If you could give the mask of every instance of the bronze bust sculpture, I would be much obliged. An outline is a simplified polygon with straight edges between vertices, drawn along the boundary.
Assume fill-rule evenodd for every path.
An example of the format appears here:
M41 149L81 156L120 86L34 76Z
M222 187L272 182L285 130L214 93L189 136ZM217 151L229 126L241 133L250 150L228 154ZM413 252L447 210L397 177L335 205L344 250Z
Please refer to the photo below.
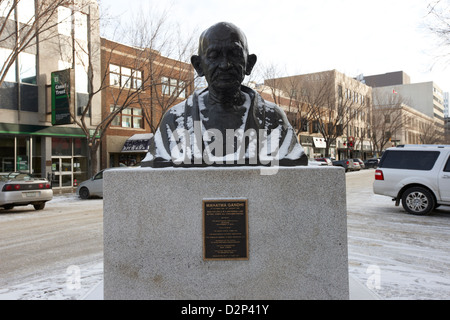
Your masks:
M164 116L151 144L149 152L142 163L143 167L156 167L179 166L183 167L204 166L234 166L238 165L303 166L308 165L308 160L283 110L273 103L264 101L258 93L242 84L245 76L250 74L257 60L256 55L248 53L247 39L241 30L231 23L221 22L210 27L200 35L198 54L192 57L191 61L198 75L206 78L208 88L196 92L185 101L171 108Z

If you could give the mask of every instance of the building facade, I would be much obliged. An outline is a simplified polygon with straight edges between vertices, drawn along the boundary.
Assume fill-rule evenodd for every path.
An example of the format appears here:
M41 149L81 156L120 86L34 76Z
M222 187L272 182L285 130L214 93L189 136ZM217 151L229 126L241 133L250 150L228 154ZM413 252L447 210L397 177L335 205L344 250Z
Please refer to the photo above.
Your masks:
M162 56L158 51L126 45L102 38L102 72L105 76L105 84L102 93L102 100L103 120L111 119L106 128L102 139L101 156L101 168L125 166L133 166L139 164L147 154L150 141L159 124L161 117L171 106L182 101L193 91L194 81L194 72L191 64L185 63Z
M449 116L449 92L443 92L443 98L444 104L443 102L444 110L444 118L448 118Z
M383 74L367 76L362 76L360 80L367 85L373 87L381 87L385 86L398 85L409 84L411 83L410 76L405 73L406 72L400 71L392 72Z
M47 177L51 179L54 188L70 188L88 177L89 153L85 133L75 122L86 103L89 87L89 74L100 74L100 47L98 6L96 1L68 1L22 0L18 1L2 1L0 7L0 24L5 27L0 35L0 66L1 70L0 105L0 175L13 171L25 171L40 177ZM92 107L86 119L88 129L95 126L101 119L100 96L93 98ZM64 83L58 83L63 74L67 76ZM59 100L53 99L59 94L64 97ZM64 104L64 117L61 108ZM88 61L91 67L88 71Z
M395 72L365 77L364 78L365 83L377 88L377 91L385 95L397 95L402 97L404 104L433 119L434 121L435 131L434 135L443 139L445 131L444 118L444 103L445 98L444 93L434 81L416 83L411 83L409 76L402 71L398 72ZM429 136L430 134L422 131L422 136L426 135Z
M332 158L339 159L358 157L365 159L372 156L372 149L369 137L370 133L369 121L371 110L372 88L336 70L265 80L265 85L270 88L274 87L284 94L286 103L281 105L286 112L291 123L298 133L298 138L309 158L328 156ZM278 102L273 97L271 101Z

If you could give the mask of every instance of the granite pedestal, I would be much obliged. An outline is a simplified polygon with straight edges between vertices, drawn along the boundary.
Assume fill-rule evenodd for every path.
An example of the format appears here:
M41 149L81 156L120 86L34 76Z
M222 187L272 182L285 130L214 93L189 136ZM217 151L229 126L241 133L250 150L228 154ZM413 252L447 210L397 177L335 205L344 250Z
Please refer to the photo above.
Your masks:
M294 167L278 168L278 172L268 175L258 167L210 168L187 169L177 168L155 169L150 168L109 170L104 173L104 299L349 299L345 175L343 169L334 167ZM207 199L246 199L248 204L248 260L205 260L203 253L204 240L202 202Z

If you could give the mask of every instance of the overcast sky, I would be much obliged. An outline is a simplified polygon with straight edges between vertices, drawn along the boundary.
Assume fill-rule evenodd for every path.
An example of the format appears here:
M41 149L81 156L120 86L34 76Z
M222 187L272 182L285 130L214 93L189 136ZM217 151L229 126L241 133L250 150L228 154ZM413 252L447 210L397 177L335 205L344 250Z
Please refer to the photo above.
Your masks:
M450 64L436 61L438 40L433 38L425 26L428 4L436 0L308 0L168 0L101 0L102 7L108 8L109 14L120 15L125 19L134 12L140 11L169 9L173 20L178 22L185 30L200 33L211 25L221 21L232 22L243 30L248 39L250 51L258 56L259 64L273 64L284 70L286 75L291 75L323 71L334 69L353 77L360 74L369 75L398 71L404 71L410 76L413 83L433 81L444 91L450 91Z

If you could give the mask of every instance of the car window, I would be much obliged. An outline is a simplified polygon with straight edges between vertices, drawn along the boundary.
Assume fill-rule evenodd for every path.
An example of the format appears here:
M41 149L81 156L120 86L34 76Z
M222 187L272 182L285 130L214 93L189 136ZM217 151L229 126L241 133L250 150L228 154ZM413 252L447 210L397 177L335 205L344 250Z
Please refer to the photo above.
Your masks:
M30 174L26 173L17 172L13 172L9 174L8 174L7 178L9 181L9 179L17 181L28 181L33 179L33 178Z
M382 168L406 169L409 170L431 170L433 167L440 153L439 151L394 151L386 151L381 159L379 167Z
M94 180L102 179L103 177L103 172L104 171L100 172L94 176Z
M446 164L444 168L444 172L450 172L450 155L449 157Z

